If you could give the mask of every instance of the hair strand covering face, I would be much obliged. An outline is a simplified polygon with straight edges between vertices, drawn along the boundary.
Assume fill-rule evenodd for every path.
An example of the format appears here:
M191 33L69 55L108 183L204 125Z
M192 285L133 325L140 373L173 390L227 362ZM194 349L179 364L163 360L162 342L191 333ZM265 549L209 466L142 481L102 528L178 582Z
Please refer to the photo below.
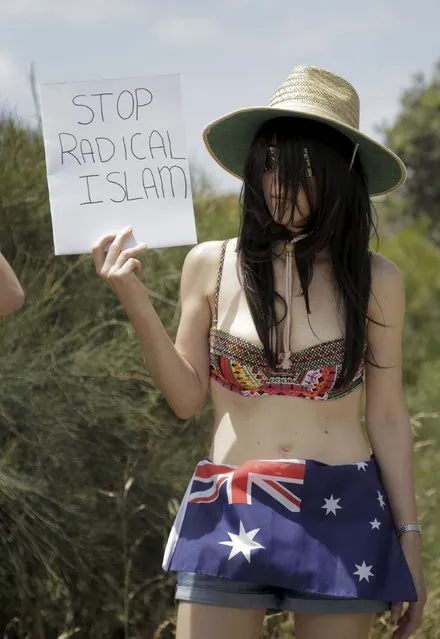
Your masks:
M237 248L240 274L251 314L268 361L273 368L277 367L279 350L276 326L286 318L290 326L290 297L286 294L284 317L275 318L275 300L278 296L274 290L273 247L275 242L283 241L290 242L301 234L301 241L296 242L293 253L308 314L311 314L309 290L316 258L325 249L330 256L332 277L340 311L344 320L346 345L343 367L338 383L341 387L353 379L364 358L366 341L366 328L371 279L369 240L375 229L365 173L351 141L324 124L299 118L279 118L266 123L255 136L247 161L241 199L241 223ZM268 210L263 192L263 176L267 167L267 153L270 146L276 147L276 166L274 173L279 196L277 208L273 216ZM289 230L283 215L290 209L290 226L293 222L299 187L303 188L310 206L310 212L297 234ZM310 183L307 160L311 165L317 191L314 195ZM283 349L289 352L290 346L284 339Z

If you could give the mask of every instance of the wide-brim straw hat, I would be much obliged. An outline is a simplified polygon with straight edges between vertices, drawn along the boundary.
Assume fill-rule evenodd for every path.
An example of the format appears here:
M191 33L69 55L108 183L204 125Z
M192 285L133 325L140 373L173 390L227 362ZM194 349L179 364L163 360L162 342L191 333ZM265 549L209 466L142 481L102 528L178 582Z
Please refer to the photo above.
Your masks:
M310 119L324 123L337 130L353 142L353 153L358 152L368 181L368 189L371 196L383 195L397 189L406 180L406 168L401 159L389 149L377 141L359 131L360 102L358 94L352 85L340 76L313 66L297 66L273 94L268 106L261 106L239 109L215 120L206 127L203 133L203 137L208 150L214 159L227 171L238 178L243 179L245 165L254 137L263 124L275 118L287 116Z

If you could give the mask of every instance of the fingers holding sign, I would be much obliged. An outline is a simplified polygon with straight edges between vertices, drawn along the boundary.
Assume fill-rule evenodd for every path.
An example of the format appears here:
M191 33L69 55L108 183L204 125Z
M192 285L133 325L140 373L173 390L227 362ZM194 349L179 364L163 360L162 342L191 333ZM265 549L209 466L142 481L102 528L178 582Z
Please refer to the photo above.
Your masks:
M123 249L132 232L132 228L128 227L118 234L110 234L105 236L93 247L92 252L96 270L98 275L117 293L122 292L128 283L133 282L133 278L137 280L135 274L141 272L141 263L136 257L145 252L147 247L144 243L131 248Z

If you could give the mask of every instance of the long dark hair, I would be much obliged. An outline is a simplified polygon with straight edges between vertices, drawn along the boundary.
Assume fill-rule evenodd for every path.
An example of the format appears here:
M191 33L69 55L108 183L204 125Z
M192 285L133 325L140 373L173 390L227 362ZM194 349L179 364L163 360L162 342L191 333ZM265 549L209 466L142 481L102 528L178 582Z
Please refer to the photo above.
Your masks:
M273 146L276 154L276 179L281 198L277 210L283 212L290 208L292 222L299 188L303 187L310 206L310 213L304 220L304 226L300 231L307 236L295 245L294 255L307 310L310 315L309 290L316 256L325 249L330 253L332 276L338 296L338 304L345 321L345 352L343 365L337 383L341 388L353 379L365 355L366 336L371 280L369 241L375 229L365 173L358 153L350 170L354 147L350 140L329 126L311 120L285 117L275 119L263 125L253 142L245 168L244 181L241 197L241 223L237 247L239 270L250 311L269 364L274 368L278 363L275 326L285 318L277 319L275 313L275 298L273 266L273 245L280 240L292 240L292 233L275 213L271 215L266 204L263 189L263 176L268 167L268 149ZM316 186L315 197L307 174L307 160L303 149L307 150Z

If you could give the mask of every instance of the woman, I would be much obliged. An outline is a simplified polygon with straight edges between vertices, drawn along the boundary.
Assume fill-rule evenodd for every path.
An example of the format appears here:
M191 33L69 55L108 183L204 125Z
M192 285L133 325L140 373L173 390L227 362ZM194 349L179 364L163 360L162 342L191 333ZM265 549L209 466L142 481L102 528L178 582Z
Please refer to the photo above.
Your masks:
M420 623L425 595L412 466L412 435L401 387L401 343L405 301L402 275L393 263L368 251L372 225L369 195L390 192L405 180L405 169L399 157L358 131L359 101L354 88L340 77L313 67L296 67L274 95L268 107L242 109L217 120L205 129L205 141L213 157L228 171L244 179L241 228L237 240L199 244L185 258L181 286L182 314L175 345L169 338L136 274L141 268L136 256L146 247L121 250L131 230L103 238L93 249L97 272L114 288L137 333L149 372L177 415L186 420L202 408L209 388L214 406L214 427L210 457L198 463L183 500L165 551L164 568L178 572L177 639L252 639L259 637L266 610L281 609L293 612L297 639L368 637L375 614L390 608L397 639L407 638ZM359 422L364 379L366 383L366 438Z

